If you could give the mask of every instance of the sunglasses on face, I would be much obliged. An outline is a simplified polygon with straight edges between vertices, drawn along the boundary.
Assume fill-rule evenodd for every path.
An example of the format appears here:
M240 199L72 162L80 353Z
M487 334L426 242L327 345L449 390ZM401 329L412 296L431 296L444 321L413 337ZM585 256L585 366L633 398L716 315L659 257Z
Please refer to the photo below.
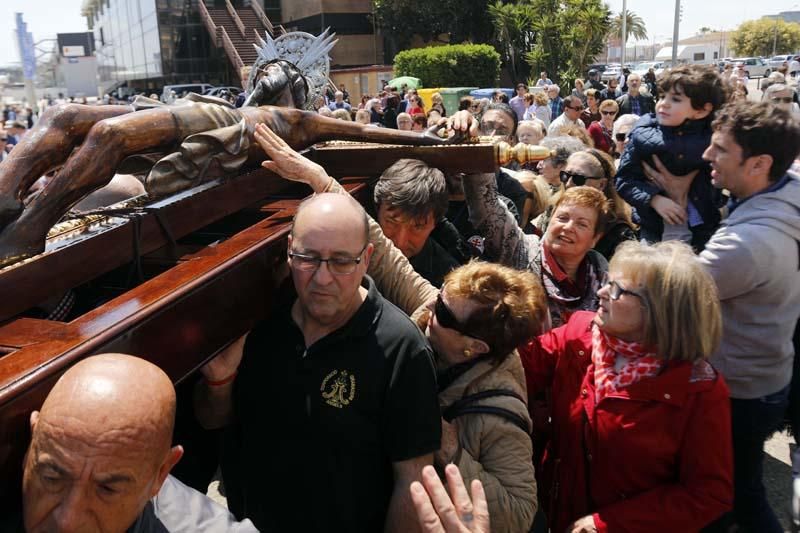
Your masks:
M582 106L571 107L569 106L564 106L568 109L570 109L576 111L581 111L585 108Z
M463 335L475 338L478 338L474 334L469 332L466 325L460 323L453 313L445 304L441 295L439 294L435 303L434 312L437 322L441 327L454 330Z
M598 180L603 178L588 176L572 173L564 171L559 172L560 180L563 184L567 184L571 179L574 186L581 186L585 185L587 180Z
M792 97L772 97L771 100L774 103L790 103L794 100L793 99Z
M617 112L613 111L601 111L601 114L607 116L615 116Z

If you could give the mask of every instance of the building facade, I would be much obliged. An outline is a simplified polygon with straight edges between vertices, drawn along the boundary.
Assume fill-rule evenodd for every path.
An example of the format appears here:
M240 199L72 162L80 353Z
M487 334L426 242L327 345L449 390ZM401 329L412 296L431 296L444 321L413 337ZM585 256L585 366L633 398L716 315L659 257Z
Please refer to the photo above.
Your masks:
M200 18L196 3L203 0L84 0L83 13L94 36L100 91L105 92L124 84L133 89L158 91L163 85L185 83L205 83L220 84L227 83L230 77L227 60L213 44Z
M377 35L372 20L372 0L281 0L281 23L287 31L303 31L317 35L329 27L337 34L338 43L331 52L331 64L333 68L342 67L352 67L384 64L384 39Z

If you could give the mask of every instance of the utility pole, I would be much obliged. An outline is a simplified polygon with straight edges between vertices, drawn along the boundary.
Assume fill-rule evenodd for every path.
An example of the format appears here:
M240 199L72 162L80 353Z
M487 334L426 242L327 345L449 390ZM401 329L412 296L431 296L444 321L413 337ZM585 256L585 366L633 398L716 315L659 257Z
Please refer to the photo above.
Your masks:
M778 16L776 16L774 27L773 43L772 56L776 55L777 42L778 24Z
M622 16L621 31L622 44L621 49L621 58L620 62L621 66L621 71L623 67L624 68L626 56L627 30L627 0L623 0Z
M673 31L672 54L672 67L676 66L677 62L677 51L679 35L680 12L681 8L681 0L675 0L675 4L674 27Z

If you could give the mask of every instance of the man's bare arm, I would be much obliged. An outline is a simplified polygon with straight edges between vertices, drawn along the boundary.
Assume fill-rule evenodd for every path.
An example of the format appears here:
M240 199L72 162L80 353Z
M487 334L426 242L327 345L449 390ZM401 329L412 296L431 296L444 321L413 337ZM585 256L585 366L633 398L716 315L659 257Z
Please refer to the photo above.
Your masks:
M394 486L384 530L387 533L416 533L421 532L419 523L416 518L415 509L411 496L410 487L413 482L422 480L422 471L424 467L433 463L433 453L404 461L395 462L392 464L394 477Z
M207 429L215 429L224 427L231 423L234 417L233 400L233 387L237 371L243 355L243 350L247 334L232 343L223 350L200 370L204 377L197 385L194 392L194 400L195 414L201 426Z

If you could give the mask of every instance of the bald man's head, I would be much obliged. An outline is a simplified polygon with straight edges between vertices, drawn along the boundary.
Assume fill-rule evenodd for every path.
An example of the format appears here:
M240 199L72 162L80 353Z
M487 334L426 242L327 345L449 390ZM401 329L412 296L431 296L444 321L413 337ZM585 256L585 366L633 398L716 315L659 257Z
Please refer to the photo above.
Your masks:
M369 229L368 216L364 208L350 195L331 193L323 193L314 195L300 203L296 212L291 234L294 238L297 228L302 227L302 218L310 215L315 218L323 217L337 227L350 231L360 227L363 234L364 243L369 240ZM301 221L300 226L297 221Z
M355 313L366 295L360 285L368 267L373 248L368 239L369 229L367 216L361 205L348 195L326 193L315 196L301 204L295 217L292 233L289 238L289 254L293 280L298 296L299 308L307 324L313 323L324 328L340 325Z
M23 480L24 515L26 531L125 531L141 512L147 501L157 493L166 476L182 454L180 447L171 448L176 403L173 385L164 372L145 360L121 354L106 354L88 358L71 367L54 386L39 412L31 415L32 439L26 458Z

